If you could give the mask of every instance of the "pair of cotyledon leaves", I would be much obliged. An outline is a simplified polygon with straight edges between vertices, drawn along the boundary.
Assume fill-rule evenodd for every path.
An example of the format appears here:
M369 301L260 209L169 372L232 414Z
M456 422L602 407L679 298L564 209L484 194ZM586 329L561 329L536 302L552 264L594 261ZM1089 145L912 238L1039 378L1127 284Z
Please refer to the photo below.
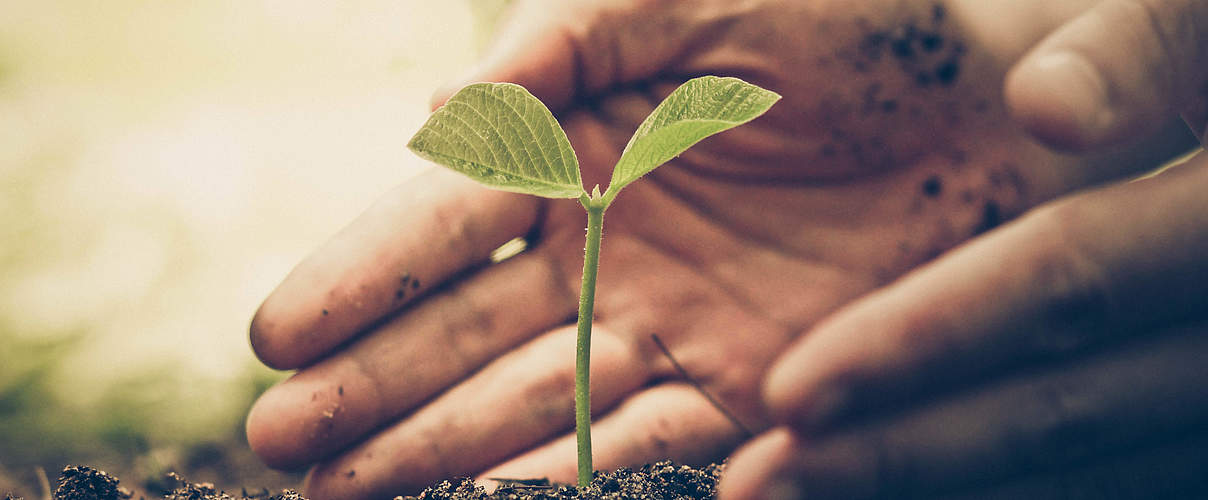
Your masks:
M411 140L408 147L422 157L455 170L496 189L554 198L578 198L585 195L577 158L566 135L548 108L522 86L508 83L476 83L460 89L444 106L436 110ZM779 95L736 78L705 76L687 81L673 92L644 120L628 143L614 168L608 192L613 193L673 158L704 138L747 122L763 114L779 99Z

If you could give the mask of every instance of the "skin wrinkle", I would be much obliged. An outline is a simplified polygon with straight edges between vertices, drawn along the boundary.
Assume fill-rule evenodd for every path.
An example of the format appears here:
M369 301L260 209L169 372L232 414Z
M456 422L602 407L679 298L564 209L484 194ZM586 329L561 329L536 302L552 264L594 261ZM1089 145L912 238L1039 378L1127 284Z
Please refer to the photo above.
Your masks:
M462 355L458 357L466 369L456 371L464 373L454 380L458 383L469 379L490 364L490 358L469 362L469 358L463 351L459 351ZM564 275L546 251L538 250L528 254L550 270L550 274L555 277ZM570 311L567 321L573 321L575 306L578 298L566 283L558 282L564 286L557 287L563 289L561 296L567 298L568 304L564 305L564 309ZM539 336L539 335L518 335L507 347L513 349ZM412 405L413 409L422 408L442 394L443 390L439 390ZM449 315L442 315L441 324L446 326L446 333L451 334L455 329L447 326L451 324L464 323L454 319L449 319ZM442 312L453 308L441 308ZM402 410L395 412L402 415ZM460 337L457 335L450 335L454 337Z
M799 325L780 323L771 312L761 307L745 293L736 284L717 275L712 268L704 266L703 262L684 260L683 255L674 248L661 243L649 236L636 232L634 236L649 248L673 260L679 260L698 272L700 275L707 276L709 282L715 285L741 309L754 316L771 319L784 329L790 331L800 330ZM764 243L748 239L745 235L726 227L713 223L705 217L699 217L697 210L692 210L698 221L716 229L729 233L736 238L762 250L782 255ZM690 204L687 200L660 182L654 182L673 200L694 209L699 207ZM648 176L653 180L654 176Z
M850 276L854 275L870 280L874 284L881 282L884 278L878 276L880 270L876 268L863 268L856 265L850 265L827 258L821 253L809 251L810 246L788 245L772 240L770 236L762 236L750 231L743 231L741 223L714 225L748 244L792 259L818 264L825 269L842 271L843 274ZM697 171L685 168L676 171L666 170L657 170L647 177L649 182L660 187L665 192L680 200L704 218L719 220L726 220L725 214L721 211L712 208L713 204L703 201L696 201L694 196L687 191L674 188L677 183L670 180L670 176L677 175L681 172L691 176ZM777 250L777 246L791 251Z
M691 213L695 214L697 219L736 238L745 244L788 257L820 264L825 262L822 256L817 254L810 254L795 248L792 253L785 253L777 250L777 246L785 246L751 232L741 230L741 225L735 224L719 224L709 220L724 220L720 215L721 209L715 209L711 203L696 200L688 190L677 188L676 183L666 177L676 172L666 170L656 170L644 178L647 183L657 187L672 199L689 208ZM694 175L695 170L687 167L678 170L689 175ZM848 268L846 271L855 271Z
M1049 328L1037 329L1045 336L1062 333L1076 333L1080 327L1090 327L1085 323L1093 318L1103 318L1092 322L1098 325L1110 325L1114 306L1118 301L1111 297L1110 280L1103 265L1094 258L1081 239L1075 236L1082 232L1081 225L1084 218L1066 202L1038 212L1031 217L1042 217L1040 226L1050 229L1032 238L1046 250L1039 254L1039 260L1033 268L1039 270L1033 275L1043 283L1038 288L1051 295L1041 303L1048 305L1036 313L1047 326L1056 321L1062 328ZM1065 351L1086 344L1087 338L1054 339L1041 337L1035 340L1033 346L1040 348L1040 352Z
M1163 12L1171 7L1154 5L1151 0L1121 0L1125 6L1130 5L1141 11L1140 15L1146 20L1152 32L1151 35L1157 40L1162 54L1157 58L1150 60L1154 62L1160 61L1164 64L1178 65L1183 59L1175 56L1183 51L1177 50L1183 46L1171 40L1169 30L1166 29ZM1150 74L1160 78L1159 88L1164 89L1165 95L1183 95L1178 89L1185 88L1183 83L1171 79L1175 75L1182 75L1195 74L1184 68L1176 67L1174 71L1169 71L1165 68L1151 67ZM1195 16L1184 16L1185 20Z
M358 375L363 378L369 380L369 386L372 391L372 397L363 399L361 401L373 401L372 422L385 422L387 418L384 406L380 402L384 400L382 396L383 392L382 381L375 377L371 376L363 359L356 357L352 357L352 361Z
M469 287L460 286L448 292L455 305L445 310L450 311L459 311L457 315L445 314L442 323L445 329L446 337L452 339L455 347L454 351L458 353L464 367L474 366L479 363L470 363L469 360L478 356L469 354L478 350L469 346L481 346L481 334L496 331L496 320L489 307L484 307L470 296ZM467 336L465 332L474 332Z

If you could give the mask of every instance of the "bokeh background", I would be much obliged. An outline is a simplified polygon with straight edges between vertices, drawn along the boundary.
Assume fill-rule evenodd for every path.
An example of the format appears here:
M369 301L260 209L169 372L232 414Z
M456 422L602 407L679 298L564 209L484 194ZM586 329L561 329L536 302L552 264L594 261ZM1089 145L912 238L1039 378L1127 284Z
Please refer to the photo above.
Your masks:
M144 490L167 470L178 469L231 490L292 484L299 476L266 472L247 451L242 437L242 420L255 395L282 376L256 364L248 346L245 329L256 307L291 267L389 188L417 172L405 142L426 117L428 97L437 86L463 71L485 44L507 0L361 0L336 2L315 0L0 0L0 490L40 498L39 470L54 478L65 463L93 464L120 474L124 485Z

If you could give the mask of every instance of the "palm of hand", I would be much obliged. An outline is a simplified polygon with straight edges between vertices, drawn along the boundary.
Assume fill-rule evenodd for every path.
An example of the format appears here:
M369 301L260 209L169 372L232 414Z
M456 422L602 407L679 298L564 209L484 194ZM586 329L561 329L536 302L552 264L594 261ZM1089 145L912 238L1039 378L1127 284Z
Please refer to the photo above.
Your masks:
M1017 131L999 126L1007 120L995 96L1003 74L978 47L968 46L926 8L892 26L832 26L832 39L777 63L816 70L799 76L752 69L743 77L787 96L766 118L710 139L626 189L607 213L593 339L593 397L597 469L668 457L691 462L718 459L740 442L744 435L685 383L649 337L657 333L688 372L752 429L766 427L758 397L761 373L797 334L846 302L1060 190L1045 172L1065 161L1032 145ZM419 487L450 475L486 472L485 476L543 476L571 481L576 467L572 434L573 320L582 256L583 211L571 201L519 201L517 195L493 194L532 213L533 239L529 251L502 264L468 272L404 314L381 324L339 353L305 369L257 406L260 415L291 415L295 422L252 436L253 444L280 443L283 466L329 457L311 474L312 495L384 494ZM563 113L560 118L579 156L587 186L603 181L635 126L678 81L609 93L592 104ZM465 222L454 222L451 233L462 232Z

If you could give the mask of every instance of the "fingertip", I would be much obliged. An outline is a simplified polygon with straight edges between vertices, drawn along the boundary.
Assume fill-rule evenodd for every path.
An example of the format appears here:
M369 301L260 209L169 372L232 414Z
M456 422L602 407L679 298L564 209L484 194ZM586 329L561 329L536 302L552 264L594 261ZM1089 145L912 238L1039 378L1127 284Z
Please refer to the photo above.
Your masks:
M429 107L430 111L434 111L441 107L455 94L462 88L477 81L483 81L482 77L478 76L482 73L481 65L467 72L461 77L450 80L442 84L432 95L429 100Z
M771 379L765 387L764 395L768 410L774 420L779 423L788 425L801 432L812 433L821 431L841 409L846 401L845 392L835 389L820 389L809 387L795 387L803 384L794 384L794 379L790 376L780 376L775 379Z
M278 387L273 387L263 394L253 405L248 414L245 424L245 431L248 444L255 455L271 468L281 470L298 470L307 464L298 458L297 449L289 444L296 442L289 427L283 423L282 414L289 409L281 407L281 399L272 394Z
M299 368L304 364L305 360L299 357L296 349L291 349L288 335L273 309L271 296L255 313L249 327L249 343L254 354L265 365L276 370L289 370Z
M1117 139L1118 116L1112 105L1107 84L1097 68L1085 57L1073 51L1063 51L1033 53L1010 71L1005 79L1004 94L1008 110L1012 117L1037 139L1056 149L1070 151L1082 151Z
M798 411L795 397L798 391L792 389L796 385L791 383L795 370L791 365L787 365L785 359L790 356L785 356L774 365L767 373L762 389L762 397L766 408L774 422L785 423L794 420L794 416Z
M382 410L382 398L372 380L359 375L354 363L325 363L298 373L261 394L250 410L245 424L248 443L253 452L272 468L295 470L329 456L355 441L381 422Z
M769 370L762 388L762 395L767 410L775 422L788 425L801 432L815 432L823 428L847 403L847 392L830 380L822 378L821 373L831 373L831 364L824 360L813 359L808 345L800 345L784 356Z
M776 428L754 439L735 452L728 461L724 475L719 486L719 499L726 500L770 499L792 499L801 498L804 492L794 477L792 464L795 451L801 446L795 435L788 428Z
M442 86L430 97L428 105L431 112L433 112L444 105L452 96L457 91L450 86Z

